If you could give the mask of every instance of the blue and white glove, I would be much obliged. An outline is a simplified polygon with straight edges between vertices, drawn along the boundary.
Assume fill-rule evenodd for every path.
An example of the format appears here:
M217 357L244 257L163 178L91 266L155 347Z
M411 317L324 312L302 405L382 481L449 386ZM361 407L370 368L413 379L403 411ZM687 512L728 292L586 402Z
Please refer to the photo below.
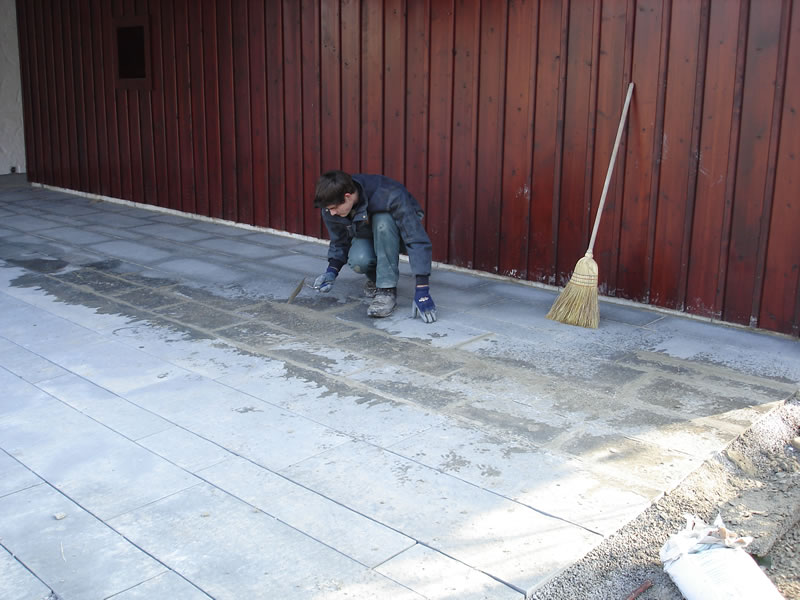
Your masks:
M312 287L322 293L328 293L332 288L335 280L338 274L338 271L335 267L329 266L325 273L316 278Z
M418 285L415 289L415 295L412 307L412 318L414 318L419 314L423 321L427 323L431 323L436 321L436 309L435 304L430 294L428 285Z

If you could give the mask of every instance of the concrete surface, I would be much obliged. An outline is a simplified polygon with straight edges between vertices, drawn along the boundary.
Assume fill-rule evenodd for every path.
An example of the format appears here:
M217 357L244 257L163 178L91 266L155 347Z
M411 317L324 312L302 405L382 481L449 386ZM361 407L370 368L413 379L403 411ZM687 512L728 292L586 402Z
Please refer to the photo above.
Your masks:
M368 319L359 276L345 269L330 295L319 295L307 286L325 267L325 246L314 241L30 186L21 178L0 178L0 431L0 596L10 599L263 598L519 599L584 555L793 393L800 383L800 346L796 340L603 301L599 330L579 329L544 319L556 292L494 277L439 268L432 275L432 293L440 313L435 325L409 319L413 280L403 262L397 311L387 320ZM302 278L308 282L291 305L285 302Z

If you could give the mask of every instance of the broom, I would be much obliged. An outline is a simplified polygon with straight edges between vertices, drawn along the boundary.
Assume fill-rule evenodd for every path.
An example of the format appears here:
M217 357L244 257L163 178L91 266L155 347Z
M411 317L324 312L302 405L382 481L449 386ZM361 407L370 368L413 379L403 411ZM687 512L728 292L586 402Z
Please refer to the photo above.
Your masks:
M598 292L597 288L598 280L598 267L593 258L593 249L616 157L620 143L634 86L632 81L628 89L600 201L597 212L589 245L584 257L577 262L570 280L547 314L546 318L568 324L597 329L599 321Z

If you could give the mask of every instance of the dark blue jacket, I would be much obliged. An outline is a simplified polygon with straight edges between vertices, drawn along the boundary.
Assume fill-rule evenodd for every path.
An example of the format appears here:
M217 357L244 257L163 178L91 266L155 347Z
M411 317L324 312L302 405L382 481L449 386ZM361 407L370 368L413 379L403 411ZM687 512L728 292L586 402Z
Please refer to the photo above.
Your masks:
M329 263L338 268L346 263L353 237L372 238L370 215L380 212L389 212L397 224L403 244L408 254L411 271L415 275L429 275L431 270L432 244L421 222L424 213L417 201L402 184L382 175L353 174L352 178L358 189L359 199L350 217L340 217L329 213L323 209L322 216L329 233L330 241L328 255Z

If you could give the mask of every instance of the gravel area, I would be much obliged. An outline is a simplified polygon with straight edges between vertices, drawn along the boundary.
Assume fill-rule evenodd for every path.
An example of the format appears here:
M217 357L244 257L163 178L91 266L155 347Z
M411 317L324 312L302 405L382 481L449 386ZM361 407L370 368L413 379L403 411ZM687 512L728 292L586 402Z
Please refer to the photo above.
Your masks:
M684 597L665 572L659 558L659 551L670 535L685 528L685 514L694 514L710 524L720 514L728 529L742 536L753 536L753 542L746 548L787 600L800 600L800 436L800 391L795 396L768 414L730 445L727 450L710 460L636 519L581 560L532 594L529 598L539 600L580 599L584 600L629 599L633 593L638 600L680 600ZM642 592L640 586L649 581L653 585Z

